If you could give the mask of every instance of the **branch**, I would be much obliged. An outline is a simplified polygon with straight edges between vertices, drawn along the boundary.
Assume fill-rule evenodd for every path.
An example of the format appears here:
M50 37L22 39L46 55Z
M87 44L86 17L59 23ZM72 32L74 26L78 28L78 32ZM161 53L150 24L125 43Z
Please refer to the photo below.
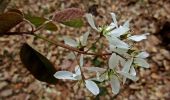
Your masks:
M57 46L62 47L66 49L70 49L69 50L77 52L83 54L89 55L102 56L107 55L111 55L111 53L90 53L83 51L81 51L76 48L70 46L56 41L52 41L46 38L36 34L32 34L35 36L39 38L49 42L50 43L55 44Z
M96 56L100 56L111 55L112 53L90 53L86 51L81 51L78 49L65 44L60 42L50 40L46 38L39 35L35 34L32 32L0 32L0 36L9 35L21 35L25 34L29 35L33 35L39 38L49 42L50 43L55 44L57 46L62 47L66 49L68 49L72 51L77 52L81 54L92 55ZM112 52L115 53L125 59L126 59L126 58L119 54L115 52Z
M34 33L32 32L0 32L0 36L9 35L21 35L25 34L32 35Z

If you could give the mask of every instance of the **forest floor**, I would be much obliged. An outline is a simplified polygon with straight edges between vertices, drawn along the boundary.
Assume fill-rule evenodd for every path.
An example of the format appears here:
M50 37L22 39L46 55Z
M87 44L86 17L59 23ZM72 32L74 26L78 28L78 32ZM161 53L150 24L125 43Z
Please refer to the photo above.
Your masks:
M110 88L107 89L107 93L103 93L101 96L97 97L92 96L89 92L83 88L73 91L72 87L69 82L64 82L62 81L55 85L50 85L39 81L34 78L27 70L22 64L19 57L19 49L23 41L22 37L18 36L6 36L0 37L0 100L87 100L95 99L104 100L109 100L113 99L116 100L170 100L170 50L168 46L169 44L164 42L164 37L162 37L162 34L169 34L170 30L167 29L169 33L160 32L163 27L164 23L170 21L170 0L12 0L8 8L18 8L25 13L30 13L34 15L48 17L52 15L52 12L66 8L75 7L80 8L87 12L91 12L95 17L96 22L100 25L111 22L110 12L116 13L120 23L132 18L130 25L134 34L141 34L146 32L150 33L147 40L140 43L139 42L139 46L148 52L149 52L150 56L148 59L151 68L147 69L139 68L138 73L139 80L136 82L129 82L120 88L123 88L118 95L112 94ZM36 40L30 36L27 41L36 45L39 51L49 58L52 63L55 64L56 69L70 69L74 66L76 62L65 59L68 51L61 48L50 45L40 40ZM61 40L64 35L76 36L80 36L82 33L86 32L87 28L75 29L63 26L58 24L58 31L56 32L41 31L38 32L51 39L57 39ZM91 62L87 62L87 67L89 63Z

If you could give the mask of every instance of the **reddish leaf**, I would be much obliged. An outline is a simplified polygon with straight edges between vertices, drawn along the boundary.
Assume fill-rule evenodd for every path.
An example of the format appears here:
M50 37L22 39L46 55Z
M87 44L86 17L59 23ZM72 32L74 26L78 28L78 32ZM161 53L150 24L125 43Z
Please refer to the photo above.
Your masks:
M14 12L19 14L23 16L23 14L20 10L16 9L11 9L13 8L9 9L8 8L8 12Z
M81 9L77 8L67 8L69 9L64 9L66 10L56 12L53 17L52 20L58 22L63 23L78 19L81 19L83 17L84 13Z
M56 69L55 69L50 61L40 53L27 44L25 42L21 48L20 52L20 56L21 60L24 65L35 78L41 81L49 83L54 84L57 82L57 79L53 76L56 71Z
M23 16L15 12L8 12L6 13L0 14L0 33L6 32L10 30L10 29L14 27L18 24L23 21Z

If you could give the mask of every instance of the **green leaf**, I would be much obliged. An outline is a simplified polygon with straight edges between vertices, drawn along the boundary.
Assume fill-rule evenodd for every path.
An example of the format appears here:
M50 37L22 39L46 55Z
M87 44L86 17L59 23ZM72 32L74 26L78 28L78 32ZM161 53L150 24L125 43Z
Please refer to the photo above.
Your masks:
M6 13L0 14L0 32L6 32L10 30L10 29L14 27L18 24L23 21L23 16L15 12L8 12Z
M25 18L30 21L34 26L35 24L35 27L38 27L43 24L46 20L45 18L41 17L33 16L29 15L25 15Z
M44 29L52 31L57 31L58 29L56 25L52 22L48 22L45 26Z
M78 28L83 26L83 20L79 19L75 19L73 20L68 21L64 22L63 23L63 24L68 26Z
M26 43L24 43L21 48L20 52L20 56L21 60L24 65L34 77L40 81L49 83L54 84L57 82L57 79L53 76L54 74L57 70L55 69L50 61L40 53L34 49Z
M33 16L29 15L25 15L25 18L31 22L36 28L40 26L46 22L46 21L50 21L48 19L41 17ZM58 29L56 25L52 22L51 21L47 23L46 23L43 28L47 30L54 31L56 31Z
M77 8L68 8L66 9L65 9L61 11L57 11L54 15L52 19L53 21L61 23L65 25L78 28L79 27L83 26L83 20L82 20L84 13L81 9Z

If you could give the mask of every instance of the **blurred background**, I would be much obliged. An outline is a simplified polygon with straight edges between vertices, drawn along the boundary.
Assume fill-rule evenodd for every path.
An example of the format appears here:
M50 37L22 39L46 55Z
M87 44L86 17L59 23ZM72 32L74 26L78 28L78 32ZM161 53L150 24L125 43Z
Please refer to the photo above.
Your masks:
M151 33L147 40L139 43L138 46L144 50L150 53L150 57L147 59L150 64L150 69L138 69L139 80L135 82L128 81L124 86L122 85L120 93L117 95L112 94L110 87L105 88L101 86L101 94L95 97L91 94L86 89L82 88L78 89L73 87L72 82L66 81L60 81L55 85L50 85L39 81L34 78L27 70L23 65L20 60L19 55L19 49L23 41L22 37L18 36L4 36L0 37L0 100L68 100L89 100L93 99L100 100L164 100L170 100L170 0L0 0L0 9L6 8L5 10L12 8L16 8L22 11L23 13L38 16L42 16L46 18L50 18L55 11L59 11L68 8L73 7L80 8L87 13L92 13L95 17L97 25L109 24L112 20L110 15L110 11L116 13L119 24L131 18L130 26L134 34L141 34L147 32ZM44 54L54 65L58 70L64 69L68 70L72 70L76 64L76 62L66 58L67 54L69 51L59 47L52 45L41 40L38 40L32 37L27 37L27 41L35 45L38 50ZM58 30L54 32L46 31L42 30L38 32L50 39L57 40L62 40L64 36L68 35L74 37L78 37L83 33L87 31L88 24L81 28L71 28L57 23ZM92 57L90 61L86 61L86 66L95 65L100 65L101 59L95 61ZM22 27L17 27L13 30L27 31L30 27L24 24L21 24Z

